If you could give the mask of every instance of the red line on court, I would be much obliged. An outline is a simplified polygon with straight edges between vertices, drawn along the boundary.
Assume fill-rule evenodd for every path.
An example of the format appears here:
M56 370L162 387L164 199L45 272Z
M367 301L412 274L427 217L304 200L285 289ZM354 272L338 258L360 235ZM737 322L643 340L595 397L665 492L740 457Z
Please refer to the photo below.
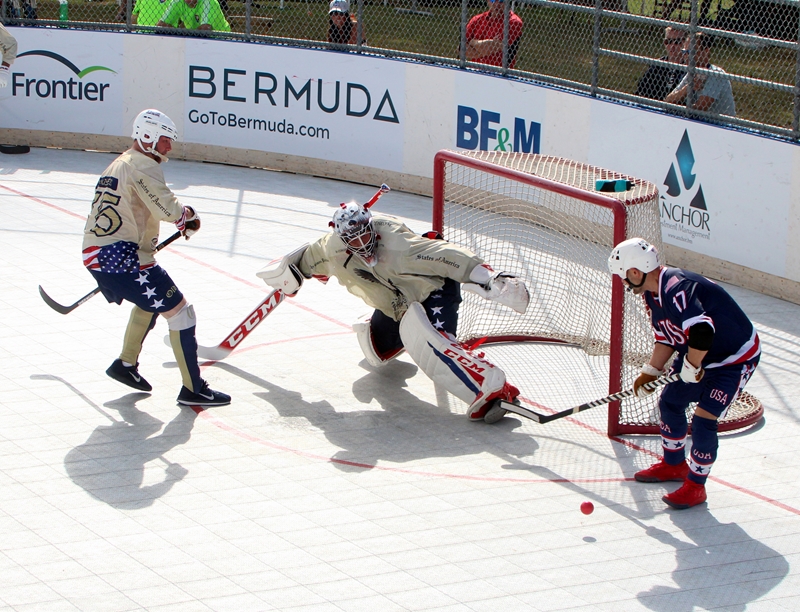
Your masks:
M78 214L61 207L45 201L33 196L16 190L1 184L0 187L14 194L31 200L35 202L77 218L86 220L86 216Z
M220 418L209 414L201 408L192 408L200 417L221 429L248 441L308 458L342 465L429 477L436 477L475 481L537 483L593 483L634 481L630 478L586 479L529 479L474 476L457 474L437 473L360 463L323 456L276 444L245 432L224 422ZM796 515L800 515L800 510L776 500L714 476L708 476L712 481L765 502ZM169 250L190 261L227 277L252 287L261 289L260 285L234 275L179 251L170 248ZM73 212L40 199L0 184L3 189L68 215L83 219L84 217ZM657 458L659 455L631 441L616 437L609 437L612 441ZM298 307L335 324L350 329L349 325L321 313L309 307L291 302ZM606 432L567 416L565 420L607 438ZM280 343L303 339L297 338L276 341ZM206 361L201 367L212 365L215 361ZM257 346L264 346L274 343L265 343ZM527 401L533 405L535 402Z

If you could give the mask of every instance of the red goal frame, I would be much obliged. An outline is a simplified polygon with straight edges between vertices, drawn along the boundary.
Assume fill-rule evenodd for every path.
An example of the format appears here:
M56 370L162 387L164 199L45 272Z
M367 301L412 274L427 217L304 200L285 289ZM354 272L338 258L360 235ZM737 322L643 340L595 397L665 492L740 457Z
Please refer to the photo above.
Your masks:
M444 150L437 153L434 158L433 177L433 229L446 237L444 224L445 200L446 164L451 163L515 181L533 187L559 194L611 210L613 217L613 243L617 244L628 238L626 204L615 197L578 188L567 184L499 165L452 151ZM624 313L624 286L618 275L612 275L609 351L609 378L608 391L609 395L622 391ZM658 425L646 423L640 425L620 422L621 406L618 400L609 404L607 426L608 436L627 434L659 434ZM763 407L754 396L742 393L756 408L744 416L719 421L719 432L746 427L756 422L763 414ZM483 342L536 341L564 342L560 339L526 336L491 336ZM627 206L632 206L645 200L630 200ZM564 160L568 164L584 165Z

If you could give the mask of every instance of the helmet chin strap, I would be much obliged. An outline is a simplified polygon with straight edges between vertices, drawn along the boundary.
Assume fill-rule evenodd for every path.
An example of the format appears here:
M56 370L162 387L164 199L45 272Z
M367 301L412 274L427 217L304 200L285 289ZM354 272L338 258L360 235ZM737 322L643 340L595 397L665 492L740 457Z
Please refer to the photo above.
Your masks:
M626 276L626 290L630 292L636 288L642 287L646 280L648 272L644 272L641 282L637 284L633 284Z
M144 152L154 155L162 162L165 163L169 161L169 159L167 156L163 155L156 150L156 146L157 142L150 144L152 145L148 149L142 141L137 139L138 144Z

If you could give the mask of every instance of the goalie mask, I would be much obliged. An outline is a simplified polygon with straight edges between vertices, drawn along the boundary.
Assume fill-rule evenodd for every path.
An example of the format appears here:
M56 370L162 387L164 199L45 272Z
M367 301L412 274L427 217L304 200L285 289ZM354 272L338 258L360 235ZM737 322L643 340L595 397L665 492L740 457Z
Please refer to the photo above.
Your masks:
M345 244L349 252L358 256L370 267L377 265L377 256L375 252L377 237L373 227L372 216L368 209L354 202L342 203L339 208L334 214L330 225Z
M642 238L631 238L620 243L613 249L608 260L608 267L610 272L617 275L630 286L636 288L643 284L648 273L656 269L661 265L657 249ZM635 268L645 274L640 285L632 285L627 277L627 271Z
M155 155L164 162L167 158L156 150L156 146L161 136L166 136L174 142L178 140L178 133L175 124L166 114L154 109L147 109L139 113L134 121L133 128L132 138L138 142L143 151Z

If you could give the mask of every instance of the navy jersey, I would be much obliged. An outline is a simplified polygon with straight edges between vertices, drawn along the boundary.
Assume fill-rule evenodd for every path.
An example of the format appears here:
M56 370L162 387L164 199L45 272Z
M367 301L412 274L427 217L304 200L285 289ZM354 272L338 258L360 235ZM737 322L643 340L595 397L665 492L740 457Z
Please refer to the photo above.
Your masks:
M643 295L650 312L656 342L671 346L678 352L680 360L688 351L688 333L691 326L704 322L710 324L715 331L712 345L701 365L705 369L741 363L760 354L760 344L758 336L750 320L733 299L722 287L698 274L681 269L664 267L659 276L659 296L647 291Z

